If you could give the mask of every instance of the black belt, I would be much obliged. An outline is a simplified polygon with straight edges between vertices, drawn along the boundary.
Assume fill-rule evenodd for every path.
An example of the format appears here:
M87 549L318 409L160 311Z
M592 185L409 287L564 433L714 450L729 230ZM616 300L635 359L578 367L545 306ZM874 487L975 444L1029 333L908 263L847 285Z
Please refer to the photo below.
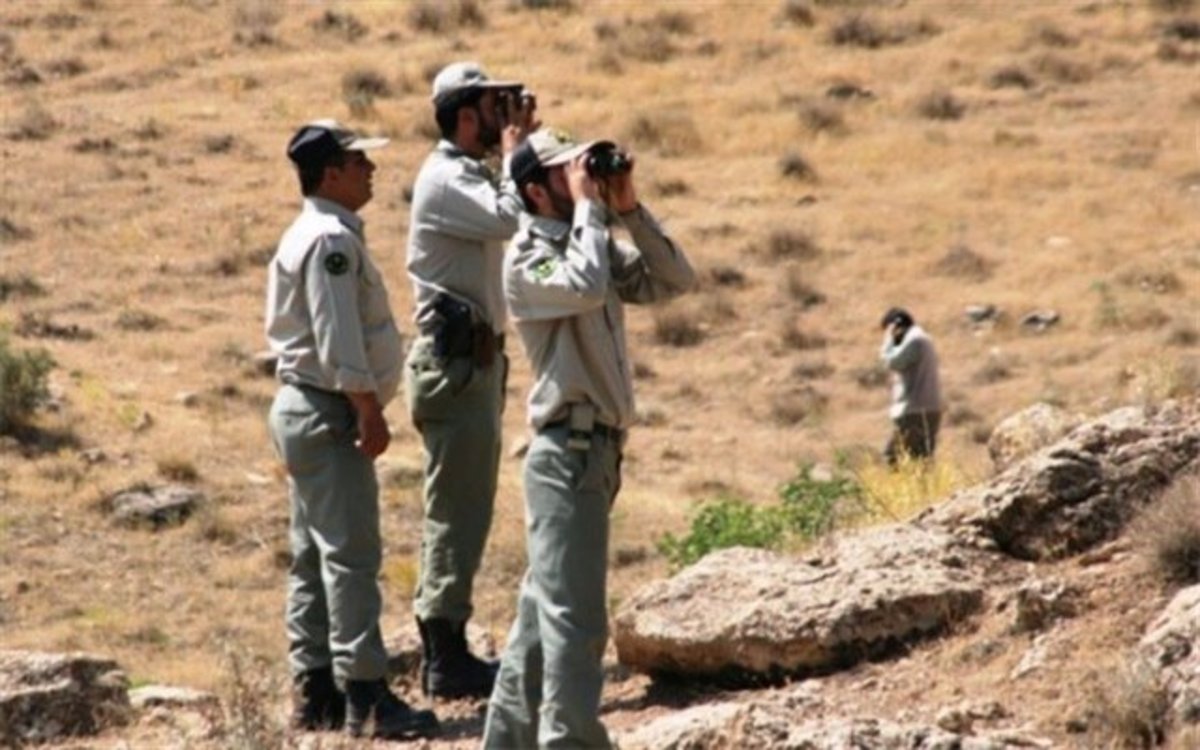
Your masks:
M602 437L614 442L620 443L624 438L626 431L622 429L595 422L590 432L574 431L570 432L580 432L580 436L592 435ZM541 429L546 430L560 428L569 428L569 420L565 418L545 424Z

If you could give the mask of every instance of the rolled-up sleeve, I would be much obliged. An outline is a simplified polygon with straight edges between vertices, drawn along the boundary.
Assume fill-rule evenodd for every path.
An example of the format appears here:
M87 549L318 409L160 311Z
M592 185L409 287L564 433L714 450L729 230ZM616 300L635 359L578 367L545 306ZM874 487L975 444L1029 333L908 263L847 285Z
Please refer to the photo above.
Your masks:
M312 319L312 329L321 366L333 379L337 390L348 392L377 392L377 386L368 361L359 314L358 277L362 270L362 259L351 237L326 234L317 240L306 261L305 276L305 292Z

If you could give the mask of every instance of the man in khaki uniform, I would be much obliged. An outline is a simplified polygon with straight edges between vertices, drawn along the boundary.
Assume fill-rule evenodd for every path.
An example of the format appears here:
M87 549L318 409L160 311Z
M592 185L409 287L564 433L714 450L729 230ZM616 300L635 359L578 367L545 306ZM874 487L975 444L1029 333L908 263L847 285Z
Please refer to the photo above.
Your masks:
M517 611L489 707L483 743L486 748L610 747L610 740L598 717L602 683L601 659L607 638L606 588L609 512L620 485L620 465L625 432L634 420L632 381L626 344L623 303L647 303L674 297L693 287L695 275L687 259L637 199L631 175L633 161L606 143L574 144L560 134L541 129L514 153L512 169L529 211L505 257L505 293L535 377L528 400L528 420L536 432L525 461L526 527L529 565L520 590ZM614 241L611 225L626 228L634 244Z
M432 82L435 113L443 137L422 167L414 185L407 267L414 289L416 324L420 333L409 352L405 368L405 387L412 419L423 438L426 453L423 526L419 578L413 605L423 644L422 689L433 697L487 697L494 682L497 665L477 659L468 649L464 630L472 612L472 590L492 520L501 442L501 418L507 369L504 347L505 311L500 275L504 241L515 232L521 204L508 172L508 155L524 138L532 124L532 101L517 96L521 84L491 80L476 63L460 62L445 67ZM482 159L499 145L505 157L499 183Z
M296 689L293 726L305 730L346 728L352 736L360 736L369 722L376 738L404 738L435 735L439 723L430 711L415 711L393 695L386 682L386 656L378 624L381 602L377 581L381 560L377 484L372 460L386 449L390 436L382 408L398 391L402 348L383 281L366 248L362 219L355 213L371 199L374 165L364 152L386 145L387 139L362 138L330 119L304 125L288 143L288 156L297 168L304 197L302 212L284 234L269 268L265 333L279 360L277 375L282 384L270 410L269 426L274 445L289 474L291 560L286 615L291 665Z
M889 411L895 428L883 452L889 465L894 466L904 457L919 459L932 458L935 452L943 405L939 379L938 358L931 338L915 321L911 314L903 308L891 308L885 314L881 322L884 334L880 355L885 366L891 371L893 380L892 406Z

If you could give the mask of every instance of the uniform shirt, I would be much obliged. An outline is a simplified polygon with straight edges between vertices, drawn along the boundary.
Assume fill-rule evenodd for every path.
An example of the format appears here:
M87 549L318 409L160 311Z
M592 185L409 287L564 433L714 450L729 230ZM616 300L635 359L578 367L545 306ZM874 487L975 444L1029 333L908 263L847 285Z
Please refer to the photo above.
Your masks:
M402 367L400 336L393 318L381 275L368 254L363 237L363 222L356 214L331 201L306 197L301 214L285 232L269 268L265 331L271 348L279 357L277 375L282 382L304 384L331 391L375 393L382 405L391 400L397 391Z
M908 330L899 344L895 343L890 336L886 337L881 350L881 356L886 366L895 372L890 416L894 419L905 415L941 411L942 405L938 369L938 358L931 339L925 331L914 324Z
M596 409L596 420L612 427L627 428L634 420L631 368L627 356L623 302L643 303L675 297L693 286L696 276L685 255L673 244L650 214L642 207L620 217L632 236L634 246L613 241L607 223L609 212L600 204L587 200L576 203L572 224L545 217L522 215L522 228L505 255L504 281L506 297L535 374L528 401L528 420L536 429L566 417L571 403L590 402Z
M479 319L490 324L496 333L503 333L506 319L501 276L503 243L516 232L522 205L505 159L502 181L498 189L487 166L468 155L449 141L442 140L424 162L414 185L408 248L407 270L414 286L415 321L420 329L428 331L432 322L434 301L439 292L446 292L471 306Z

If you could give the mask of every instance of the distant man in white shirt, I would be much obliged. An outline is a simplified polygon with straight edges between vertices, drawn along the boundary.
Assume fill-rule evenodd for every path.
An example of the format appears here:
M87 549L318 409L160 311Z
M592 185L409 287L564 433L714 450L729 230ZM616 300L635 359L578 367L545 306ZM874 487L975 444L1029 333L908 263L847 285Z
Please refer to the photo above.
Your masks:
M881 322L884 334L880 355L884 364L892 374L893 385L890 415L894 425L893 433L883 452L890 466L898 465L902 457L917 459L931 459L935 453L943 403L939 379L938 358L932 339L915 321L911 314L903 308L893 307L886 312Z
M277 377L282 382L269 414L270 434L289 476L291 565L289 569L286 620L294 685L293 727L300 730L344 729L353 736L361 736L370 724L373 737L391 739L434 736L440 727L433 712L413 710L391 692L386 681L387 659L379 628L381 598L377 580L381 563L377 482L372 461L386 449L391 439L382 407L397 393L401 370L401 344L381 274L368 253L359 209L371 200L374 165L365 152L384 146L388 139L361 137L330 119L305 124L292 138L286 150L298 173L304 198L302 212L284 234L269 267L265 334L278 358Z

